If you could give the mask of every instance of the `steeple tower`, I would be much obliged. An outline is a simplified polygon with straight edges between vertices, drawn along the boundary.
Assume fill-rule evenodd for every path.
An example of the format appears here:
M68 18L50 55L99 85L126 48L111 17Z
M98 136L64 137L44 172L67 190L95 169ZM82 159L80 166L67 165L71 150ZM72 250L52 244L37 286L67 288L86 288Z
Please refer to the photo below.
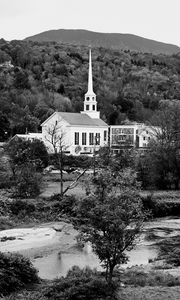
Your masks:
M91 52L91 48L89 51L89 65L88 82L88 90L86 94L85 93L84 107L84 111L80 112L83 113L85 113L91 117L92 118L100 118L100 113L101 112L97 111L97 106L96 95L93 91L93 86L92 69L92 65Z
M91 52L91 48L89 51L89 65L88 80L88 92L86 93L87 97L88 95L96 97L94 96L96 96L94 92L93 91L93 86L92 71L92 65Z

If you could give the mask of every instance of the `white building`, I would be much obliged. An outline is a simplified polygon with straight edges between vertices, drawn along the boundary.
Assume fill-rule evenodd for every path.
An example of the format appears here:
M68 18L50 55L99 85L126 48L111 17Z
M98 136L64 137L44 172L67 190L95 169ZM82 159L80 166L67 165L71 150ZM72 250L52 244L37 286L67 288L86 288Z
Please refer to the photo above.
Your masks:
M43 141L43 138L42 133L29 133L25 134L15 134L11 139L11 140L14 139L14 140L19 139L28 140L32 141L37 139L41 141Z
M134 147L138 149L146 149L148 146L148 144L151 140L156 138L158 133L160 133L160 129L159 127L149 126L142 123L133 123L135 124L119 125L114 125L110 126L110 146L113 152L116 153L121 149L126 148Z
M91 154L95 151L98 151L100 147L106 146L108 143L108 125L104 121L100 119L100 113L97 109L96 95L93 91L92 69L91 54L91 49L89 55L89 67L88 86L88 90L85 95L84 104L84 110L79 113L59 112L55 112L46 120L42 124L42 132L43 140L49 152L59 151L60 147L65 153L74 155L87 154Z

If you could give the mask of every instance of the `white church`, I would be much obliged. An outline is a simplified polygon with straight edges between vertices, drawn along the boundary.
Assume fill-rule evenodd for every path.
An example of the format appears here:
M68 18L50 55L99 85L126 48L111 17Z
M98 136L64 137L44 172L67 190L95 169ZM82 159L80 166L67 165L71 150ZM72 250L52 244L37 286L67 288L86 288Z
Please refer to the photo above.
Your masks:
M96 95L93 90L92 66L91 53L91 49L89 52L89 63L88 86L88 90L85 95L84 104L84 110L79 113L61 112L55 112L46 120L41 124L42 128L42 138L48 150L48 152L52 153L57 151L58 152L61 146L62 151L68 154L77 155L86 154L90 155L97 151L102 147L108 145L108 125L104 121L100 119L100 113L97 109L97 104Z

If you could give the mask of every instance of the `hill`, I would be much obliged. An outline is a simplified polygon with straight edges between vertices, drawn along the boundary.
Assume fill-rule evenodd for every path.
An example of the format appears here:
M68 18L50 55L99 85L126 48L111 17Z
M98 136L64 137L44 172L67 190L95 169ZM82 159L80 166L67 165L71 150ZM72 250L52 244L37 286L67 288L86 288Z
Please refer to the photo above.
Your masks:
M94 32L86 30L76 30L60 29L58 30L51 30L40 33L30 37L25 38L27 41L50 42L50 41L67 43L79 45L83 45L95 47L102 47L109 48L117 50L131 50L139 52L148 53L159 54L161 53L169 55L174 54L180 52L180 47L176 46L177 45L168 44L130 34L112 33L106 33Z

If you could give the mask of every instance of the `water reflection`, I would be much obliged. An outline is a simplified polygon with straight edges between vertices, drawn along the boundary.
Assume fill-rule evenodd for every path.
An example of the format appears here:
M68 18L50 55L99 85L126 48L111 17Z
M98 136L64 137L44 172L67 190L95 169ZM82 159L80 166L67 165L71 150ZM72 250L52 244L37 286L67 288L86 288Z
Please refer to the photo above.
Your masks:
M39 270L39 275L41 278L52 279L58 277L65 276L70 268L75 265L77 265L81 268L88 266L92 268L96 268L99 270L101 270L100 264L98 259L94 253L92 252L87 253L86 250L84 251L79 251L75 253L62 253L60 258L59 259L59 254L56 252L49 255L45 257L35 259L33 262L34 266Z
M100 263L96 255L92 251L91 247L88 243L82 251L77 251L70 253L63 253L59 256L58 252L55 252L45 257L35 259L33 262L34 266L39 270L39 275L41 278L52 279L58 277L65 276L70 268L75 265L79 266L81 268L88 266L91 268L95 268L98 270L102 270ZM129 262L124 267L135 265L147 264L150 258L152 259L157 256L157 249L150 245L142 245L144 244L138 246L130 252L128 253L130 258Z

